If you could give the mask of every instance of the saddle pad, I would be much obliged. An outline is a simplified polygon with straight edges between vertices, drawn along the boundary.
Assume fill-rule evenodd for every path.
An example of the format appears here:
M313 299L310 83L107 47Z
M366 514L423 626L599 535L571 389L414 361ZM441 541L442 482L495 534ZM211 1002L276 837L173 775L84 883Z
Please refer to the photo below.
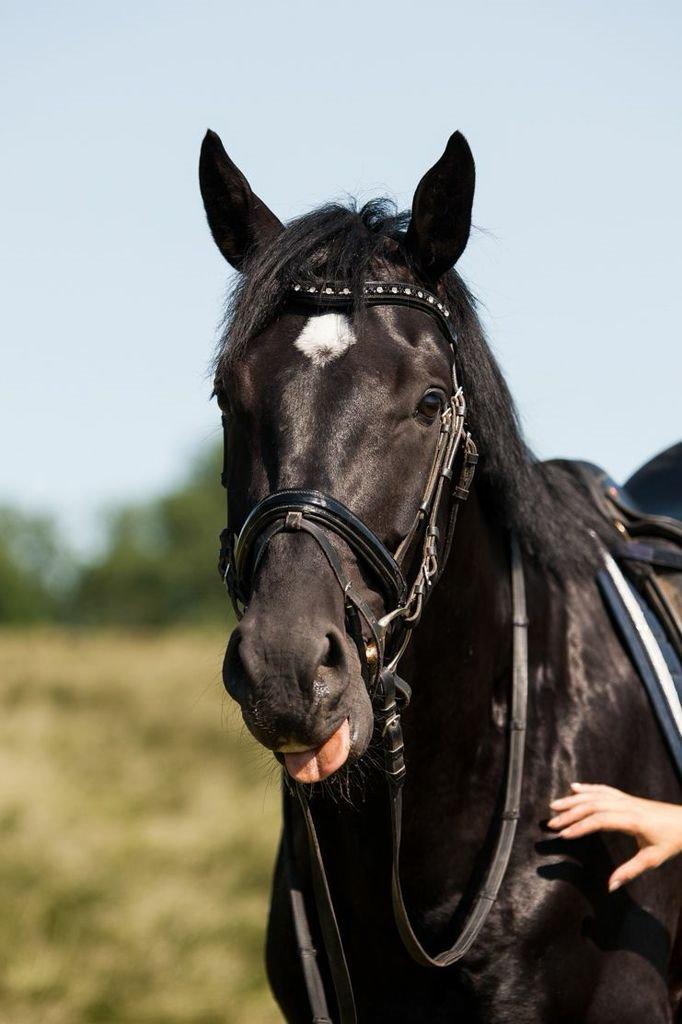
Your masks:
M639 673L648 695L653 710L681 781L682 777L682 664L675 650L668 640L665 630L647 602L623 573L610 555L605 554L605 565L597 577L600 589L624 643Z

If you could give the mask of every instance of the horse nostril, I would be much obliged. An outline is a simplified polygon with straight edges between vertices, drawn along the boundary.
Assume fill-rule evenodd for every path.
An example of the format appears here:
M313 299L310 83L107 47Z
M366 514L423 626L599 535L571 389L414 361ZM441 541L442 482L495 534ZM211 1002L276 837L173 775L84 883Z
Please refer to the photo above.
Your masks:
M223 681L225 688L230 696L240 703L246 694L247 684L245 669L242 660L240 648L242 638L239 628L235 628L230 638L223 662Z
M345 655L341 638L335 631L330 631L325 638L325 647L319 663L322 666L332 669L343 669L345 666Z

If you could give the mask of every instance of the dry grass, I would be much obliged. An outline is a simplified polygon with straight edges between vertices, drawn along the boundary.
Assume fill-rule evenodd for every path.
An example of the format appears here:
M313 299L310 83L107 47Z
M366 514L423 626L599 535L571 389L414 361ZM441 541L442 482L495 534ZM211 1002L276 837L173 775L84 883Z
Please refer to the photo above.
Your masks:
M261 961L268 888L278 829L278 782L269 757L243 734L239 721L227 704L219 677L224 635L194 632L141 636L46 631L0 632L0 1023L5 1024L239 1024L281 1021L268 993Z

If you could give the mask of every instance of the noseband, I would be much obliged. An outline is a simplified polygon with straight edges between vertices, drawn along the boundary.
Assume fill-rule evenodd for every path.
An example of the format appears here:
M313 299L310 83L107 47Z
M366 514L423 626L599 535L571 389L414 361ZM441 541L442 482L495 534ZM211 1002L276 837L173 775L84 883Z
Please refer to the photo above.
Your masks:
M369 527L338 499L313 490L287 489L269 494L252 509L237 535L229 524L221 535L220 571L239 619L245 612L262 558L272 538L281 533L304 531L318 543L343 593L347 628L356 645L382 743L389 789L392 839L392 893L394 916L401 939L412 958L422 965L446 967L460 960L474 943L495 901L509 861L518 818L522 778L528 680L525 589L519 545L512 536L511 569L513 640L513 673L509 728L510 736L504 804L494 855L455 944L435 957L426 952L411 926L402 894L399 867L402 826L402 787L406 775L400 710L410 699L410 686L396 674L399 662L449 557L459 507L468 496L478 458L476 446L466 427L466 402L457 375L457 337L449 310L433 293L409 283L369 281L363 288L364 305L399 305L422 310L436 320L452 351L452 392L441 412L440 428L425 491L408 532L393 554ZM315 901L342 1024L355 1024L357 1017L348 967L330 893L312 813L302 785L294 787L307 833ZM302 889L298 881L292 838L290 794L285 789L284 834L292 915L314 1024L330 1024L331 1019L311 937ZM288 293L291 304L319 309L351 309L354 298L346 285L293 285ZM378 618L346 573L331 536L343 542L381 594L386 612ZM412 563L417 566L409 579L407 571ZM228 485L225 466L222 484Z

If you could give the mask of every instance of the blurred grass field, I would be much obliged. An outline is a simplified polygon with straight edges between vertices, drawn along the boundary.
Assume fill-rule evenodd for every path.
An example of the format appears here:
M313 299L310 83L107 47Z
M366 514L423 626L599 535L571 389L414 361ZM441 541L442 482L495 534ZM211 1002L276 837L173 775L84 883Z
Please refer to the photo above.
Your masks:
M0 633L0 1023L11 1024L266 1024L281 1020L268 992L261 958L270 878L278 831L279 781L271 758L244 734L238 716L229 705L219 676L225 632L189 630L145 635L27 629Z

